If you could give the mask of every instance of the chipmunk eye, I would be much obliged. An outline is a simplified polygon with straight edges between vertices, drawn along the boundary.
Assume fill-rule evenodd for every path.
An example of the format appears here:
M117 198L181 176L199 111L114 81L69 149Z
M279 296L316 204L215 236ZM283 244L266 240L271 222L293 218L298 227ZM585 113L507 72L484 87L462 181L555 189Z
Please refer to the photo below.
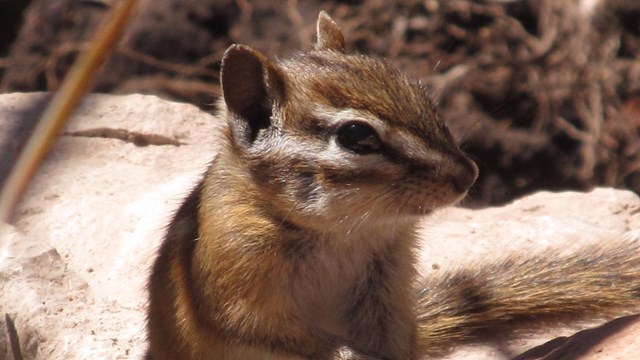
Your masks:
M380 151L382 144L375 130L368 125L360 123L349 123L339 128L337 135L337 139L341 146L358 154L367 154Z

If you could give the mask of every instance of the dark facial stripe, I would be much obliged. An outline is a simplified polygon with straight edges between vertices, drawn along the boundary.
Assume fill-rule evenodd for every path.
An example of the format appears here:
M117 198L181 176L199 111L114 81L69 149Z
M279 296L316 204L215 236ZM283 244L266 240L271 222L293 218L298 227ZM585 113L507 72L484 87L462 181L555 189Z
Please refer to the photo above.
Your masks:
M375 169L360 169L348 170L341 166L333 164L322 164L318 170L323 180L330 184L371 184L380 183L381 180L385 180L388 177L379 170Z

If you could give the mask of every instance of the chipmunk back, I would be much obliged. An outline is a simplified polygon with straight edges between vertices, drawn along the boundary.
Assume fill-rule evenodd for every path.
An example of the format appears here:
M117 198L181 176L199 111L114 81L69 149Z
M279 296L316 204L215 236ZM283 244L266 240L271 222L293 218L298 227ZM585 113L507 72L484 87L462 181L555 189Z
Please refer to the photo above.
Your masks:
M417 359L461 339L470 339L479 328L550 313L584 313L637 306L640 263L637 245L624 243L621 248L573 257L570 262L540 259L507 261L496 265L501 275L489 267L463 271L436 279L417 280L414 266L417 222L435 209L452 204L464 197L478 175L477 167L456 145L424 87L377 58L344 54L344 39L339 27L323 12L318 19L318 39L314 50L276 63L249 47L234 44L226 52L222 61L220 116L228 120L223 148L192 193L181 206L170 225L149 280L150 306L148 315L149 359ZM577 284L560 277L559 269L577 274ZM538 283L541 287L528 292L524 284ZM607 269L611 275L605 281L595 282ZM612 275L611 266L625 270ZM583 279L595 280L584 285Z

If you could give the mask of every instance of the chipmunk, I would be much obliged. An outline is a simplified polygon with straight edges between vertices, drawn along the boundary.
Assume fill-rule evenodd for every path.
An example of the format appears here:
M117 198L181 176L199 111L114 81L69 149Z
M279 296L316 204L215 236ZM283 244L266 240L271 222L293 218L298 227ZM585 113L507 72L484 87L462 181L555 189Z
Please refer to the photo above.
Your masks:
M149 279L150 305L148 315L149 359L319 359L418 359L461 339L468 339L486 327L553 314L583 314L608 312L633 307L640 302L640 251L634 243L622 242L618 249L594 249L566 258L509 259L501 264L464 270L438 278L418 280L414 267L416 260L416 228L419 220L434 210L461 201L478 176L478 166L458 148L425 88L378 58L346 54L342 30L322 11L317 20L317 41L313 50L276 63L248 46L231 45L222 59L220 113L228 123L221 151L173 218Z

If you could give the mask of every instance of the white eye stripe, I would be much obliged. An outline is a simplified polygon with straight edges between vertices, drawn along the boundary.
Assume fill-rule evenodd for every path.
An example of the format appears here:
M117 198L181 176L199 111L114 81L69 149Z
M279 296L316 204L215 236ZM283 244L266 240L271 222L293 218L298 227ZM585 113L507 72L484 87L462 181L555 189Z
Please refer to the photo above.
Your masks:
M327 123L330 128L336 129L348 122L356 121L360 121L373 127L379 134L382 137L389 129L387 124L370 113L366 111L354 109L338 109L330 106L322 105L316 105L313 110L313 115L317 118Z
M397 149L402 154L410 159L422 162L433 163L438 163L444 161L447 157L446 155L434 149L425 146L424 141L411 133L403 131L397 131L390 134L388 141L389 145Z
M390 127L386 122L367 111L355 109L339 109L331 106L320 104L316 104L313 109L313 116L321 121L325 121L330 128L336 129L347 122L360 121L369 125L376 131L383 144L392 148L397 152L411 159L422 162L435 163L439 163L446 160L447 156L425 145L424 141L411 133L395 127ZM337 147L334 148L335 139L330 140L331 148L332 158L337 159L344 156L344 150ZM371 154L374 158L377 154Z

